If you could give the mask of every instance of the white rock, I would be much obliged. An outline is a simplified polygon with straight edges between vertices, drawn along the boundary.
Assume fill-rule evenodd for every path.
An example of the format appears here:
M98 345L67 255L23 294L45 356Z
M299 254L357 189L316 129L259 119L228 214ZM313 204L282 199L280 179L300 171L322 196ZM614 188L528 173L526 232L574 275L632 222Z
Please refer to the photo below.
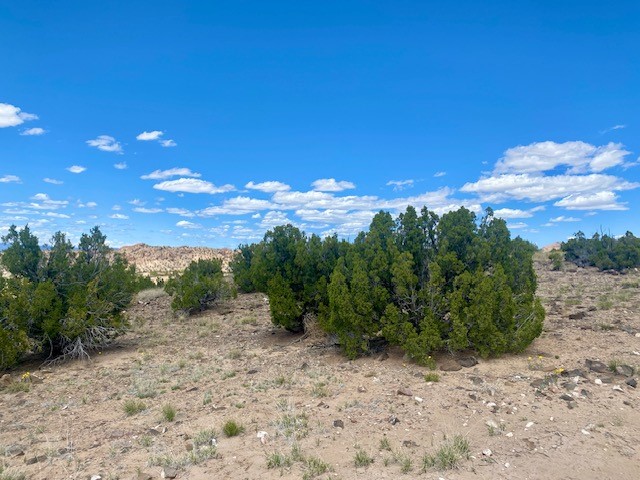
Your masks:
M491 457L492 455L492 451L489 449L484 449L486 450L482 450L484 451L482 452L484 456Z
M603 383L601 379L597 378L596 378L594 382L594 383L598 385L602 385Z
M511 467L510 466L510 463L508 462L503 465L507 468Z
M267 432L263 431L258 431L256 437L257 435L257 438L261 439L267 436L268 434Z
M90 480L102 480L102 479L101 475L92 475L90 478Z
M585 435L590 435L590 432L585 429L582 429L581 432Z
M509 433L505 434L506 437L511 437L509 438L513 437L514 433L513 435L513 432L507 432Z
M486 423L487 426L494 429L498 429L499 427L497 423L493 420L489 419Z
M612 388L612 390L621 392L625 391L618 385L614 385Z
M423 402L423 399L421 397L415 396L414 399L416 402L421 403Z
M534 422L528 422L525 427L527 429L532 427L533 425L534 427Z

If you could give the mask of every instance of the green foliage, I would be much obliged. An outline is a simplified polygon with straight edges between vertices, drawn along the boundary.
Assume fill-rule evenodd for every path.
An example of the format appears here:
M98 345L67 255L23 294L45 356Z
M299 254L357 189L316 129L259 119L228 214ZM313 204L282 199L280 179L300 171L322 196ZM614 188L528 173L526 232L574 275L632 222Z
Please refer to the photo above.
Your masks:
M239 424L233 420L229 420L224 424L223 429L223 433L228 437L232 437L237 436L245 431L245 427Z
M11 274L10 278L0 280L0 369L14 365L26 351L47 352L52 356L75 358L89 355L90 350L105 346L125 328L126 324L123 314L135 292L151 283L148 278L143 278L119 255L112 253L98 227L94 227L89 235L83 234L77 252L62 232L58 232L52 237L50 248L44 252L39 247L38 240L26 226L19 231L12 225L7 235L2 237L2 241L9 244L0 261Z
M218 302L231 297L235 292L224 278L220 260L197 260L190 263L183 273L168 280L165 285L165 291L173 297L171 305L173 309L191 313L195 311L203 311Z
M606 234L601 235L596 232L590 240L585 237L584 233L579 231L575 234L574 238L562 243L561 247L567 261L570 261L581 267L594 266L601 270L613 270L622 271L631 268L640 266L640 239L634 236L631 232L627 232L624 236L617 238L612 237Z
M554 271L558 271L562 269L564 255L559 251L555 250L554 250L550 252L548 257L551 262L551 270Z
M322 329L335 336L348 357L353 358L373 351L385 344L399 345L416 362L426 365L433 364L432 353L445 349L450 351L472 349L485 356L522 351L541 333L544 311L535 296L537 284L532 259L536 247L520 238L511 239L505 221L494 218L490 208L478 223L474 213L462 208L439 217L424 207L419 215L412 206L395 221L389 213L381 212L374 216L368 232L361 232L353 243L339 242L335 236L322 240L315 235L308 237L291 225L274 228L258 244L242 246L232 264L236 280L244 291L260 291L269 294L273 323L292 331L301 331L306 313L317 314Z

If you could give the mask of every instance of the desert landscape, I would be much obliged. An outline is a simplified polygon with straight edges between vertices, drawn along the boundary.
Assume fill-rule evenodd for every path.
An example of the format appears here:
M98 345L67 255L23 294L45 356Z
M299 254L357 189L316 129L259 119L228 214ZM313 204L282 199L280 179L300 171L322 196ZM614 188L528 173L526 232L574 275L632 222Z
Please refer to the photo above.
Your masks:
M329 338L312 325L305 335L292 335L271 325L268 300L261 294L242 295L203 313L186 318L175 317L169 306L170 298L161 289L142 291L127 312L133 329L110 347L93 355L91 360L44 366L36 359L2 377L0 424L0 462L3 478L68 479L342 478L508 479L636 479L640 468L637 375L640 359L640 273L617 275L565 264L561 271L552 271L547 252L539 251L535 258L540 295L547 313L544 332L523 354L488 359L440 354L435 371L415 365L395 350L349 362ZM184 251L159 249L163 256L155 259L148 248L137 246L125 250L143 273L165 269L188 257ZM139 261L134 252L144 252Z

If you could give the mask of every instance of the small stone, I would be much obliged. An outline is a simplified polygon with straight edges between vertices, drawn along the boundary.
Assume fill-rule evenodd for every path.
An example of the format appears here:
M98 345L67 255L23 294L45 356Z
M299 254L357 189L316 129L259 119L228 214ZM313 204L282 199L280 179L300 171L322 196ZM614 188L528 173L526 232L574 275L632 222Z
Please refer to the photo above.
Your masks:
M26 448L20 445L16 444L8 447L5 449L7 455L13 457L26 455L24 449Z
M482 454L487 457L491 457L492 455L492 451L490 449L487 449L483 450Z
M466 357L461 357L457 359L457 361L462 367L469 368L474 366L478 364L476 357L472 356L464 356Z
M343 420L337 419L338 420L334 420L333 425L335 428L339 428L344 429L344 424Z
M573 399L573 397L569 394L565 394L567 393L560 395L560 399L567 401L572 401Z
M510 463L508 462L507 462L504 464L505 468L509 468L510 467Z
M268 433L265 431L259 431L256 436L260 439L260 442L264 445L266 445L267 441Z
M423 401L423 399L421 397L415 396L414 399L417 403L422 403Z
M357 389L359 393L366 393L367 391L367 389L363 386L362 385L357 387L359 388Z
M3 374L0 378L0 385L8 385L13 382L11 374Z
M257 369L251 369L247 371L247 374L251 375L259 373Z
M453 359L449 358L445 358L442 362L439 367L441 371L458 371L462 369L462 367L458 362Z
M412 397L413 396L413 392L408 388L404 387L400 387L402 388L397 389L397 395L410 396Z
M469 378L470 379L474 385L479 385L484 383L484 381L481 377L473 376Z
M597 373L607 373L609 370L608 366L606 365L602 362L596 360L592 360L586 359L585 362L586 367L590 370Z
M177 470L169 467L165 467L162 471L161 473L161 477L163 478L172 479L176 478L177 474Z
M567 405L569 409L573 409L577 407L578 405L576 401L569 401L567 404Z
M477 401L478 399L478 397L476 393L470 393L469 396L469 398L473 400L473 401Z
M389 357L388 353L387 352L383 352L377 357L377 361L384 361L388 359Z
M612 390L620 392L621 392L625 391L618 385L614 385L612 388Z
M505 436L510 438L513 437L514 433L513 435L513 432L507 432L509 433L505 434Z
M412 448L419 446L417 444L417 443L412 440L404 440L403 443L403 447Z
M634 373L634 369L631 366L627 365L618 365L616 368L616 373L623 376L628 377L632 377Z
M188 441L186 442L185 443L185 447L186 451L192 451L194 448L194 446L192 442Z
M389 423L393 424L391 425L395 425L399 423L400 423L400 421L395 415L391 415L388 419Z
M499 410L499 408L496 403L492 402L488 402L486 405L492 412L493 413L497 413Z
M582 434L586 435L590 435L590 432L588 430L584 429L581 430Z
M152 480L153 476L150 474L149 473L140 471L141 472L138 472L135 478L135 480Z
M603 383L601 379L597 378L594 381L594 383L598 385L602 385Z
M533 425L534 427L534 422L530 422L532 421L528 422L525 426L526 429L531 428Z
M102 477L103 476L95 474L97 475L92 475L90 478L90 480L102 480Z
M37 457L29 457L25 458L25 464L28 465L32 465L38 462L38 461Z
M488 425L486 426L493 429L497 429L499 428L498 424L495 421L490 419L484 424Z
M573 382L565 382L560 385L568 391L572 391L573 390L577 387L577 383Z
M627 380L626 381L625 383L633 388L636 388L637 386L637 381L635 378L631 378Z

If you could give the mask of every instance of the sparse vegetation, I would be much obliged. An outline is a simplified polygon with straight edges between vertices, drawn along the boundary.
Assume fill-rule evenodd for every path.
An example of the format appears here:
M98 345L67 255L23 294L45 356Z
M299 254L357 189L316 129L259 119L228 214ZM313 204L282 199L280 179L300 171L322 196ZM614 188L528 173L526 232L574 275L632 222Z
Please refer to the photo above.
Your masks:
M450 440L445 440L435 454L426 454L423 458L423 471L434 467L439 470L445 470L458 468L462 460L468 459L470 453L469 442L464 436L457 434Z
M575 233L574 238L562 243L561 248L564 252L566 260L570 261L581 267L594 266L601 270L616 270L621 271L631 268L640 266L640 239L634 236L631 232L627 231L625 235L617 238L606 234L595 233L589 240L582 231Z
M562 268L563 264L564 256L561 251L555 250L554 250L549 253L549 259L551 262L551 270L554 271L560 271Z
M176 414L176 409L173 405L169 404L165 404L162 408L162 415L165 420L169 422L170 422L174 421Z
M440 375L434 372L430 372L426 374L425 374L424 378L426 382L439 382L440 380Z
M356 467L367 467L373 463L374 461L373 457L363 450L362 449L358 449L355 455L354 459L354 463Z
M228 420L223 427L223 433L228 437L232 437L237 436L244 432L244 427L233 420Z
M123 407L124 411L127 416L131 416L139 413L145 410L147 407L145 403L141 401L133 399L129 399L124 403Z

